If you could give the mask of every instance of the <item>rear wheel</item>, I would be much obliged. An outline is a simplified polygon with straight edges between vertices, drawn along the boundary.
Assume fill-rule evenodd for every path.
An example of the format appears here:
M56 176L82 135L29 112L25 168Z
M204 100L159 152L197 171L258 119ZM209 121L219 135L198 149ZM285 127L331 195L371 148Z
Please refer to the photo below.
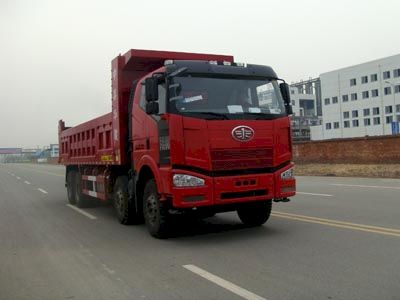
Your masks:
M261 202L250 203L237 210L238 215L240 219L245 225L250 226L260 226L264 224L269 218L271 213L272 207L272 201L263 201Z
M70 204L76 204L75 185L75 177L76 179L75 173L77 172L73 171L71 171L67 173L67 197Z
M113 201L115 212L116 210L117 217L120 223L126 225L134 223L140 223L140 216L136 212L134 203L133 199L129 199L128 184L128 178L125 176L121 176L117 178L114 187L114 192Z
M76 172L75 179L75 194L76 206L80 208L83 208L88 206L88 196L82 193L82 181L81 177L82 177L80 172Z
M150 179L147 183L144 190L143 201L143 210L145 222L149 232L151 235L157 238L166 238L168 235L168 221L169 217L168 212L168 208L165 202L161 201L158 193L156 183L154 179Z

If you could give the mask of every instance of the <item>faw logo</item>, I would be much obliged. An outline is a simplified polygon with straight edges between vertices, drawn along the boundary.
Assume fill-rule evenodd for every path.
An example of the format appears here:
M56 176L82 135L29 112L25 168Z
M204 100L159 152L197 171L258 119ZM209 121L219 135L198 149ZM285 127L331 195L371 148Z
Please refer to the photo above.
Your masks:
M246 142L250 140L254 137L254 130L251 128L247 126L245 126L241 125L243 126L238 126L233 129L232 132L232 136L235 140L243 142Z

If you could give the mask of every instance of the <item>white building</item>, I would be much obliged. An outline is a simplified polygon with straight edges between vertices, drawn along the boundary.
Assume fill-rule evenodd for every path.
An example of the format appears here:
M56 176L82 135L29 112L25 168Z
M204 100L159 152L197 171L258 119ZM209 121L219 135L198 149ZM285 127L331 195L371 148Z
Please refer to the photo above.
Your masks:
M54 158L59 157L59 144L50 144L50 157Z
M400 54L381 59L345 68L325 73L320 75L321 85L322 110L323 124L319 126L315 126L311 127L311 139L315 140L339 138L345 138L382 135L388 135L392 134L392 127L394 122L400 122Z
M320 103L320 97L319 78L314 78L306 81L302 81L290 84L291 99L293 112L292 121L292 132L294 140L310 140L310 126L318 125L321 124L321 117L318 117L318 103ZM317 101L319 96L319 102Z
M311 93L302 93L295 87L291 87L290 89L291 93L290 98L291 96L292 107L294 115L295 116L315 116L317 115L316 106L316 95Z

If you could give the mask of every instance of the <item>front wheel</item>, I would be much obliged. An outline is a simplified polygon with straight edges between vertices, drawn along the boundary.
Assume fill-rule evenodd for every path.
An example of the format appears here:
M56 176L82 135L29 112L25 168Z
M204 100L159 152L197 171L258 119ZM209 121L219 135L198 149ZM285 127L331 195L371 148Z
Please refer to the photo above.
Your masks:
M167 206L165 202L161 201L158 193L156 183L154 179L150 179L147 183L144 190L143 201L143 212L146 225L148 230L151 235L157 238L166 238L168 235L168 210Z
M258 202L250 203L237 210L238 215L243 224L250 226L260 226L264 224L269 218L271 213L272 207L272 201L264 201Z

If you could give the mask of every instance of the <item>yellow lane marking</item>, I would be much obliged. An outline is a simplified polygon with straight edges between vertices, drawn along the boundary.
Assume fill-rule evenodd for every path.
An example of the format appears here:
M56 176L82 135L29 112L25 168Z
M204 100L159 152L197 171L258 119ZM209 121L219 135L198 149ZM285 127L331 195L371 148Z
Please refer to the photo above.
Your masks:
M356 187L369 188L373 188L390 189L400 189L400 187L390 186L383 186L369 185L365 185L347 184L329 184L334 186L351 187Z
M321 218L307 216L287 213L279 212L275 212L270 215L282 218L312 223L325 225L335 227L356 230L367 232L377 233L380 234L393 236L400 237L400 229L389 228L353 223Z

